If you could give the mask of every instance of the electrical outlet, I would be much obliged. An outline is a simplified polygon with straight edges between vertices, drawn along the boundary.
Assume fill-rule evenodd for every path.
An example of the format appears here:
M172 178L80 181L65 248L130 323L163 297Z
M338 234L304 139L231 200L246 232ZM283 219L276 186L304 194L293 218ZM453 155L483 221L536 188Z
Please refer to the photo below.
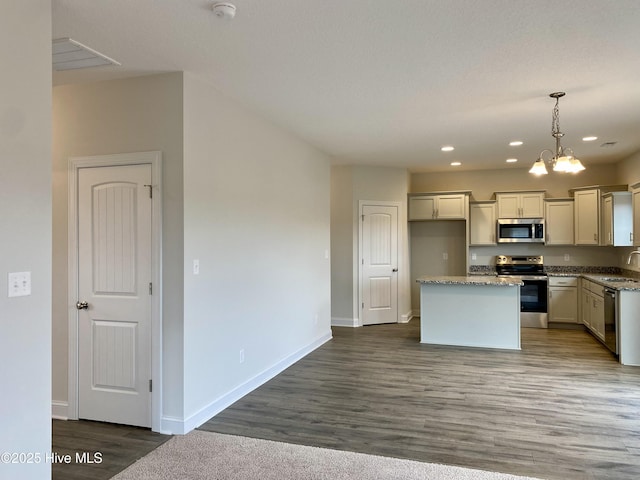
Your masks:
M570 254L564 254L564 261L568 261L566 262L570 261Z
M195 275L199 275L199 259L194 259L193 262L193 274Z
M244 349L241 349L239 353L239 362L240 364L244 363L245 358L245 354Z
M443 260L446 260L444 261L448 260L448 253L446 252L445 251L442 255Z
M471 257L472 261L476 261L477 259L477 255L476 253L472 253Z

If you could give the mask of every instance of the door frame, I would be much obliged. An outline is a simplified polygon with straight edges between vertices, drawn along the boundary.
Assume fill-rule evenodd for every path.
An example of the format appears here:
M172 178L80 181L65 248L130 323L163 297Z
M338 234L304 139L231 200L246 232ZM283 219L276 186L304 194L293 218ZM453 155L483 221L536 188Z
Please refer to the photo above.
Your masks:
M363 214L364 206L373 206L396 207L398 218L397 233L398 237L397 248L397 255L398 265L403 257L402 252L401 229L402 213L402 202L388 201L375 201L359 200L358 217L357 216L358 228L358 248L356 260L357 264L358 279L357 283L358 287L358 295L356 307L357 315L357 327L361 327L364 325L363 320L363 311L362 307L363 297L363 271L362 267L363 245L363 222L361 221ZM396 322L400 323L401 314L400 311L400 276L398 276L397 291L397 303Z
M161 432L162 406L162 227L162 155L160 151L143 152L77 157L70 157L68 163L68 312L68 418L77 420L79 411L78 364L79 359L78 348L78 311L75 305L78 299L78 279L79 275L78 252L78 180L79 170L83 168L150 164L152 173L152 193L151 240L151 278L153 285L153 294L151 298L151 371L153 382L151 397L151 430Z

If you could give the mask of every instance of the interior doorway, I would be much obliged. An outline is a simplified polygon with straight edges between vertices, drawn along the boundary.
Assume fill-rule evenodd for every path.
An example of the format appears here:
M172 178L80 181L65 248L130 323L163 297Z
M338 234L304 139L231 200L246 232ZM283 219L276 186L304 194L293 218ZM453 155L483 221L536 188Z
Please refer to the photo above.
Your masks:
M360 206L360 228L359 257L360 273L359 277L360 307L360 319L361 325L367 325L398 322L398 287L399 205L381 202L363 202Z
M147 427L159 432L161 417L161 372L160 368L161 328L161 156L159 151L77 158L70 159L69 305L69 418L79 418Z

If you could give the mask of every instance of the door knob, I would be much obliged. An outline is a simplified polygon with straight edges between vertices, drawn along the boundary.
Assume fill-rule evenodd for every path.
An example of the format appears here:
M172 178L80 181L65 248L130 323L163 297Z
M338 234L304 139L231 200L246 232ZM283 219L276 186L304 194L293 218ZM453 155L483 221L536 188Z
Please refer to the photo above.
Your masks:
M393 267L392 272L398 272L398 268L394 268Z
M83 302L78 301L76 304L76 307L78 310L87 309L89 308L89 305L87 301L81 301Z

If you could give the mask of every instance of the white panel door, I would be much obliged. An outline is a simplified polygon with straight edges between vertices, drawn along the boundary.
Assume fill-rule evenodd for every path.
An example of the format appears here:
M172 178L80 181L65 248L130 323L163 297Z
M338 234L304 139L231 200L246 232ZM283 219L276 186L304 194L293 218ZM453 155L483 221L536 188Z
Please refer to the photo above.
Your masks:
M78 175L78 301L87 303L87 308L78 305L78 408L79 418L147 427L151 426L151 397L149 385L151 377L151 215L152 203L147 185L151 184L151 164L87 168L80 168Z
M362 210L362 257L361 261L362 269L362 325L386 323L398 323L398 207L392 206L363 205Z

